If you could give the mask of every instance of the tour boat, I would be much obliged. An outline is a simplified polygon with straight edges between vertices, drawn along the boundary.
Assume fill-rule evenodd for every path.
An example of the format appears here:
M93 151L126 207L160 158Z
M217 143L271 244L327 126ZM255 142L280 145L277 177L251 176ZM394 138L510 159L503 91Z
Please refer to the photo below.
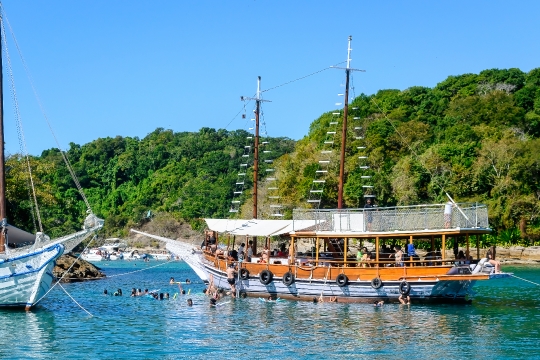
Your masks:
M5 168L4 141L3 97L2 84L2 65L8 65L11 73L11 64L9 60L5 64L2 59L3 46L8 43L1 38L0 43L0 307L24 307L28 310L43 298L50 288L53 280L53 275L52 271L56 260L65 252L69 252L82 241L100 229L103 225L103 220L99 219L90 211L84 222L82 231L56 239L51 239L41 231L33 235L7 223ZM4 18L3 9L0 3L0 27L4 38ZM40 228L41 228L41 221L38 216ZM4 53L8 54L6 48Z
M214 238L227 245L227 251L221 251L209 240L199 249L177 241L137 232L167 242L167 248L184 259L203 280L209 280L217 287L229 289L226 269L232 264L236 267L235 289L238 296L269 297L300 300L345 302L402 301L408 302L407 296L414 302L467 302L473 294L472 288L477 281L504 278L512 274L496 272L494 266L481 254L478 246L480 236L490 233L487 205L477 203L457 203L448 195L449 203L411 206L375 207L368 201L375 198L371 185L365 185L364 196L368 205L364 208L348 209L343 207L344 160L348 112L349 74L355 69L350 68L351 40L349 36L345 91L343 110L332 114L342 118L342 131L330 128L328 137L342 133L338 201L338 209L320 209L322 188L326 180L322 177L314 180L309 201L315 208L293 210L293 220L257 220L257 169L259 134L255 132L253 194L253 219L205 219L208 228L206 239ZM270 237L279 237L287 244L279 256L267 249L259 253L257 248L264 245L270 248ZM242 242L249 246L250 239L254 256L237 261L238 244ZM359 259L350 252L351 244L358 248L360 244L372 249L371 256ZM445 250L450 241L457 255L459 240L465 245L462 259L450 258ZM416 252L421 242L427 242L432 251L422 258ZM259 77L255 115L255 129L258 129L260 99L260 81ZM327 177L330 158L319 161L320 167L317 173ZM308 252L298 252L297 247L298 241L311 242L313 248ZM322 150L322 155L329 154L333 150ZM391 254L386 245L395 246ZM333 138L324 142L333 145ZM371 177L367 173L362 178L367 180ZM477 249L472 252L471 240ZM367 170L365 163L359 168Z

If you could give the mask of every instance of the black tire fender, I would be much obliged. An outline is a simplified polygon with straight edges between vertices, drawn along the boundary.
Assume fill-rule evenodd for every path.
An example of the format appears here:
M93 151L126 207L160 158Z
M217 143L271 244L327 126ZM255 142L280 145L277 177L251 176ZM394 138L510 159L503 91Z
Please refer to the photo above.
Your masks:
M410 284L407 281L403 280L399 285L399 291L402 295L407 296L409 295L411 288Z
M262 284L266 285L270 284L273 280L273 273L269 270L263 270L259 275L259 279Z
M348 285L349 280L347 276L346 275L342 273L343 274L339 274L336 278L336 282L339 287L343 287Z
M383 284L382 283L381 279L378 277L371 279L371 285L373 289L377 289L381 288Z
M283 275L283 280L282 280L284 285L289 286L290 286L295 283L295 277L293 273L289 271Z
M241 268L240 271L239 275L241 280L248 280L250 275L249 270L245 268Z

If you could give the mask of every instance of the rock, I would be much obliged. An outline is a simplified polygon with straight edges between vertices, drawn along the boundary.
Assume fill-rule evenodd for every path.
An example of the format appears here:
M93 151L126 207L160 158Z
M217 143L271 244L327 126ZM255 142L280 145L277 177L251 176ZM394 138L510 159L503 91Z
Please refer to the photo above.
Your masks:
M64 254L57 260L56 265L53 270L53 273L56 278L61 278L66 270L73 264L68 274L66 274L62 280L62 282L75 282L87 280L94 280L106 277L96 266L82 259L77 260L77 258L70 254Z
M540 261L540 246L532 246L524 249L521 258L523 260L527 260Z

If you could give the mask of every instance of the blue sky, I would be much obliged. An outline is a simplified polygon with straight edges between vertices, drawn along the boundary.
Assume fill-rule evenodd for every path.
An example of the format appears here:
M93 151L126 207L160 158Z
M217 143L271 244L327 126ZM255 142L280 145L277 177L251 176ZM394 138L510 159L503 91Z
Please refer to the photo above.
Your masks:
M355 94L376 92L380 89L404 89L417 85L433 87L449 75L479 72L484 69L517 67L526 72L540 66L539 28L540 1L314 1L250 0L243 1L131 0L49 0L4 0L3 5L44 106L62 147L67 148L69 142L84 144L100 137L129 136L143 137L158 127L180 131L196 131L203 127L235 129L247 129L246 121L235 116L242 108L241 95L251 96L255 93L257 76L262 76L262 90L276 86L346 60L347 36L353 35L352 67L367 70L354 75ZM324 112L335 108L344 78L343 71L332 69L265 93L264 113L269 135L299 139L307 134L310 123ZM12 42L10 49L27 146L31 155L56 146L32 94ZM11 154L19 149L13 120L9 84L5 84L6 148Z

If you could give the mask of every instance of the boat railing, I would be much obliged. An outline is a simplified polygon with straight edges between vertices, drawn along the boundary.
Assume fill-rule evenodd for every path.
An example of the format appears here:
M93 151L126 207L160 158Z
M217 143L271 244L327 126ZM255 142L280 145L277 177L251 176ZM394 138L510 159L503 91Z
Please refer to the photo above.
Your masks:
M463 228L478 229L489 229L487 205L478 203L458 203L456 207L452 207L451 215L445 215L445 208L448 204L438 204L405 206L364 208L354 209L294 209L293 214L293 231L364 232L421 231Z

